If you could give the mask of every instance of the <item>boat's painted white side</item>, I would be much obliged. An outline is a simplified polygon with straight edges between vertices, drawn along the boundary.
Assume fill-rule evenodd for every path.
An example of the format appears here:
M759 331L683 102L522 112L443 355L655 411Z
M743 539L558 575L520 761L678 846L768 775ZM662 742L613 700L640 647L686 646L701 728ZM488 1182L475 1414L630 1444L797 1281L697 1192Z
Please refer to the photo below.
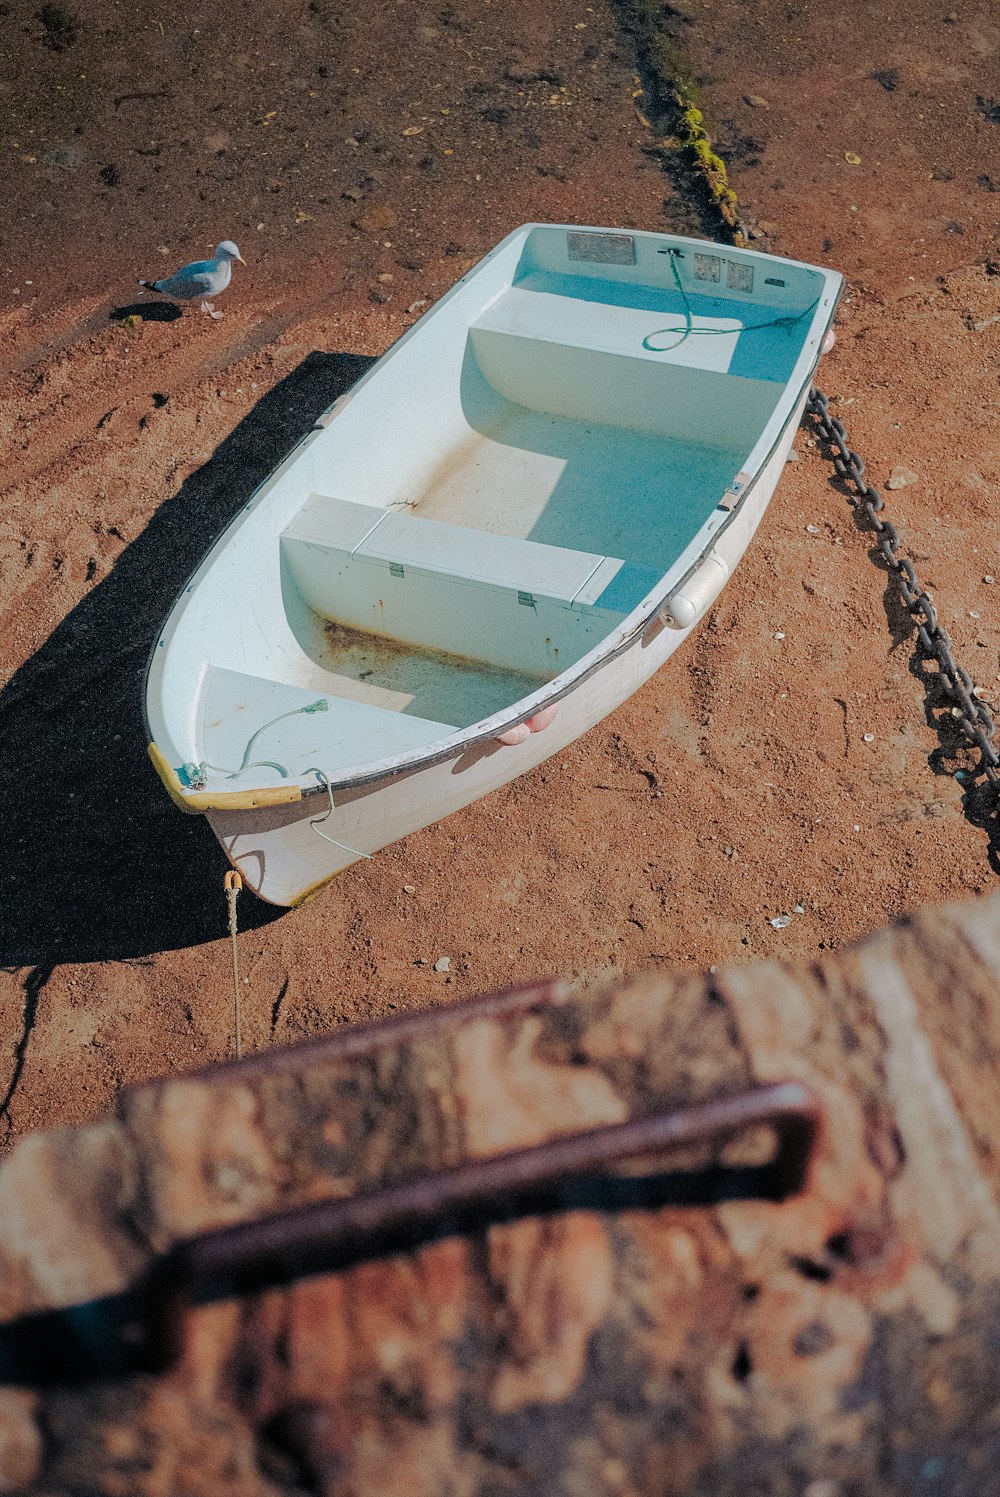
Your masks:
M173 610L152 658L146 690L152 754L165 783L185 809L202 810L249 886L275 904L295 903L357 859L476 800L562 749L631 695L675 650L733 572L762 517L784 464L840 287L837 275L746 251L724 250L736 266L751 263L806 301L807 331L780 388L758 376L721 317L718 334L661 356L642 352L642 340L664 314L643 306L638 268L624 307L584 298L567 308L549 292L549 259L569 235L603 232L528 225L508 237L394 347L295 449L213 548ZM493 664L465 674L454 654L433 668L470 685L466 700L454 691L399 696L331 674L316 628L324 617L432 652L457 648L438 616L462 617L461 653ZM704 519L673 548L643 556L642 540L660 514L643 485L666 472L684 510L684 474L671 466L675 452L702 469ZM615 517L602 493L601 465L634 462L639 538L632 551L613 545ZM549 431L564 428L585 443L597 429L596 474L578 461L569 505L565 452L545 446ZM671 236L635 233L636 259L666 275L654 258L683 245L689 260L720 248ZM492 439L490 399L523 423ZM550 494L563 481L562 528L553 538ZM574 265L573 276L608 276L607 265ZM391 564L407 584L394 592L381 579ZM523 266L533 252L541 268L535 286ZM735 356L744 358L738 379L723 379ZM663 411L682 433L672 448ZM769 315L765 305L743 300L758 319ZM267 718L264 747L249 751ZM197 764L200 779L178 779Z

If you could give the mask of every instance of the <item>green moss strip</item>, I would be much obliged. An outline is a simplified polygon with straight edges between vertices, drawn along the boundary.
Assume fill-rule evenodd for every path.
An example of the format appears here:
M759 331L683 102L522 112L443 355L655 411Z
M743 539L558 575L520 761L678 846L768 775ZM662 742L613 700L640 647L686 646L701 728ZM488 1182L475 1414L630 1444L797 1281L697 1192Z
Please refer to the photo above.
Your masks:
M684 20L682 13L655 0L611 0L620 24L633 43L648 116L655 133L661 137L658 153L680 189L695 210L703 230L712 237L739 245L745 244L736 194L730 186L724 161L714 149L696 100L697 84L684 59L681 46L667 28L670 21Z

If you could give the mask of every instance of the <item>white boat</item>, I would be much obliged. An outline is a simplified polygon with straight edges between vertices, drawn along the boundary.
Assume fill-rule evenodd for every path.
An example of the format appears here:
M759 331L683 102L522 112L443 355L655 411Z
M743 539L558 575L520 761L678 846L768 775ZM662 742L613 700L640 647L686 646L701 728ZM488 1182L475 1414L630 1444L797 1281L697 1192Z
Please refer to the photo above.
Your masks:
M246 885L275 905L297 904L353 862L481 797L562 749L629 697L672 653L717 597L757 528L785 462L834 313L842 279L835 272L746 250L652 232L527 224L503 240L324 414L223 533L175 604L153 652L145 690L151 757L169 793L184 810L204 813Z

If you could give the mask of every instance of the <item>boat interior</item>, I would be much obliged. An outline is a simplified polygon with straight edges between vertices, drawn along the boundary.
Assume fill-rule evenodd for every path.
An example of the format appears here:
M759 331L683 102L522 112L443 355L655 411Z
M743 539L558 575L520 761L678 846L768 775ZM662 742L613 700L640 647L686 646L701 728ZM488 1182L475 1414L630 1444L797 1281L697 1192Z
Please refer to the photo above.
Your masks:
M281 585L286 619L311 667L295 684L270 683L251 714L282 718L268 737L268 756L302 763L321 751L326 772L432 742L521 700L593 648L634 610L679 559L737 480L772 419L809 330L823 280L803 266L766 280L767 260L714 246L674 248L665 236L643 236L640 256L630 236L579 232L546 225L529 235L515 268L497 282L473 317L454 321L438 356L427 319L425 352L415 336L392 352L329 430L321 477L280 535ZM245 744L247 681L239 672L215 670L206 684L204 721L208 759L226 766ZM377 430L364 416L378 400L392 418ZM615 240L630 246L630 264L614 264Z

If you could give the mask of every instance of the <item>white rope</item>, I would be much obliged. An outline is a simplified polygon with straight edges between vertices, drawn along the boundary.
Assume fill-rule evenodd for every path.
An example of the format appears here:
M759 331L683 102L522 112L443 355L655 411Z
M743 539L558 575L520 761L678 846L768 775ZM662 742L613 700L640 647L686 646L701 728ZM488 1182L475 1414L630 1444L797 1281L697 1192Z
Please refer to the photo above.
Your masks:
M320 829L322 823L326 822L335 812L335 807L331 783L324 771L316 767L311 767L301 772L315 774L327 792L329 804L327 812L320 817L312 818L309 822L310 828L324 840L358 858L373 860L371 855L352 848L334 838Z
M234 1005L235 1049L237 1058L241 1057L241 996L238 959L237 936L237 898L242 885L242 878L238 872L230 871L225 876L225 890L227 899L229 932L231 940Z

